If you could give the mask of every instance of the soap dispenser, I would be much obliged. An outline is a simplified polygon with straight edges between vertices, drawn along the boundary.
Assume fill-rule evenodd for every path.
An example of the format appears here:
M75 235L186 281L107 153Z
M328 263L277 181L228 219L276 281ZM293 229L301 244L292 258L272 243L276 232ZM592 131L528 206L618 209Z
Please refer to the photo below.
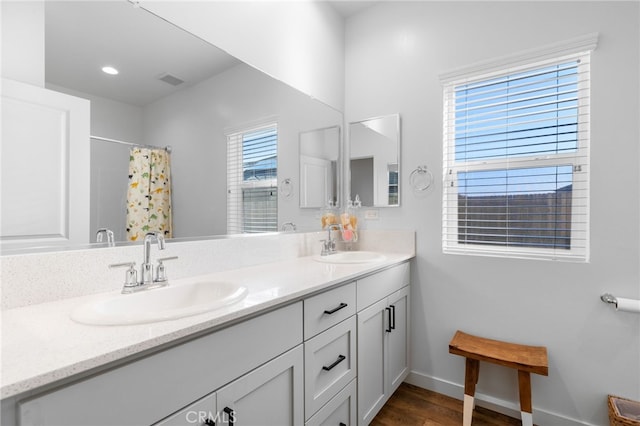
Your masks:
M347 200L347 205L344 211L340 216L340 220L342 227L342 238L344 242L352 243L357 241L358 237L357 232L357 225L358 219L354 209L354 204L351 200Z
M334 204L332 200L328 200L326 205L322 212L321 219L321 223L322 229L326 229L330 225L337 224L338 222L336 215Z

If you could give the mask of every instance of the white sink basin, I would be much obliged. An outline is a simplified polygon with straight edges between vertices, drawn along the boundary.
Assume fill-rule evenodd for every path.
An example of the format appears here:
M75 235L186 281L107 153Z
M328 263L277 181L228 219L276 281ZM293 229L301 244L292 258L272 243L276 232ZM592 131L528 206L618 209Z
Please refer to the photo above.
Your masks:
M380 253L364 251L344 251L325 256L315 256L314 260L325 263L345 264L378 262L386 259L386 257Z
M175 319L207 312L237 303L247 295L247 288L236 284L224 282L201 281L192 283L153 289L130 294L121 294L96 301L80 306L71 313L71 318L76 322L92 325L116 325L139 324Z

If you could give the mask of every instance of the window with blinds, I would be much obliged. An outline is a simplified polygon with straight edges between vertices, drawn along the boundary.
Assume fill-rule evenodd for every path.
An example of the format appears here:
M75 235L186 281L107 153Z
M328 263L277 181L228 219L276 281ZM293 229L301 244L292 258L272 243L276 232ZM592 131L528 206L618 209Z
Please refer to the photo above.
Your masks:
M586 261L588 256L589 164L589 52L475 77L467 77L446 83L444 89L444 160L443 249L445 253L454 253Z
M249 233L272 232L277 231L277 124L252 129L227 135L227 232L231 234L238 233Z

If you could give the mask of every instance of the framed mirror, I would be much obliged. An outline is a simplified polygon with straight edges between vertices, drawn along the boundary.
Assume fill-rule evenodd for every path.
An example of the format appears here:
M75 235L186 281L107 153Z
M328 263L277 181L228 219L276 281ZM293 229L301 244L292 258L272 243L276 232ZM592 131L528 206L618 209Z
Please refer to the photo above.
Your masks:
M393 114L349 123L349 160L350 182L350 197L353 201L357 195L365 207L394 207L400 205L400 153L401 139L400 114Z
M300 133L299 144L300 208L325 208L329 203L333 206L339 206L340 168L341 160L340 151L340 126L334 126L326 128L313 130Z
M64 248L104 247L105 243L96 244L96 230L109 227L114 233L116 244L125 241L128 172L131 144L163 148L171 146L171 177L173 236L182 240L227 235L228 151L229 135L268 124L277 123L277 183L288 177L297 186L299 167L298 149L299 135L309 129L336 129L344 122L342 113L237 59L207 42L144 9L123 0L89 2L67 1L44 2L45 21L43 30L46 56L43 60L44 89L91 101L90 132L90 166L85 181L90 179L90 207L81 213L89 225L83 227L82 243ZM294 222L300 230L317 229L316 220L300 208L300 203L285 198L276 187L268 192L271 203L277 204L277 230L284 222ZM11 253L16 247L22 252L51 251L51 245L5 245L0 234L2 253ZM106 75L99 69L109 64L120 69L119 75ZM23 40L2 38L3 47L20 45ZM34 180L47 180L46 176L37 175ZM330 187L339 185L337 175ZM260 158L254 167L261 167Z

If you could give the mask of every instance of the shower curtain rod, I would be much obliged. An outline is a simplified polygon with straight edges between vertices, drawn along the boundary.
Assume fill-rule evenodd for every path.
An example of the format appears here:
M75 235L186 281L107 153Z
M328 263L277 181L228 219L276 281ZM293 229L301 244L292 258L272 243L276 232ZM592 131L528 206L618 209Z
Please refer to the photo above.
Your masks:
M157 146L147 145L135 143L102 137L98 136L90 135L90 139L93 139L112 143L116 143L124 145L154 149L163 149ZM164 149L169 153L171 153L172 149L171 145L167 145Z

